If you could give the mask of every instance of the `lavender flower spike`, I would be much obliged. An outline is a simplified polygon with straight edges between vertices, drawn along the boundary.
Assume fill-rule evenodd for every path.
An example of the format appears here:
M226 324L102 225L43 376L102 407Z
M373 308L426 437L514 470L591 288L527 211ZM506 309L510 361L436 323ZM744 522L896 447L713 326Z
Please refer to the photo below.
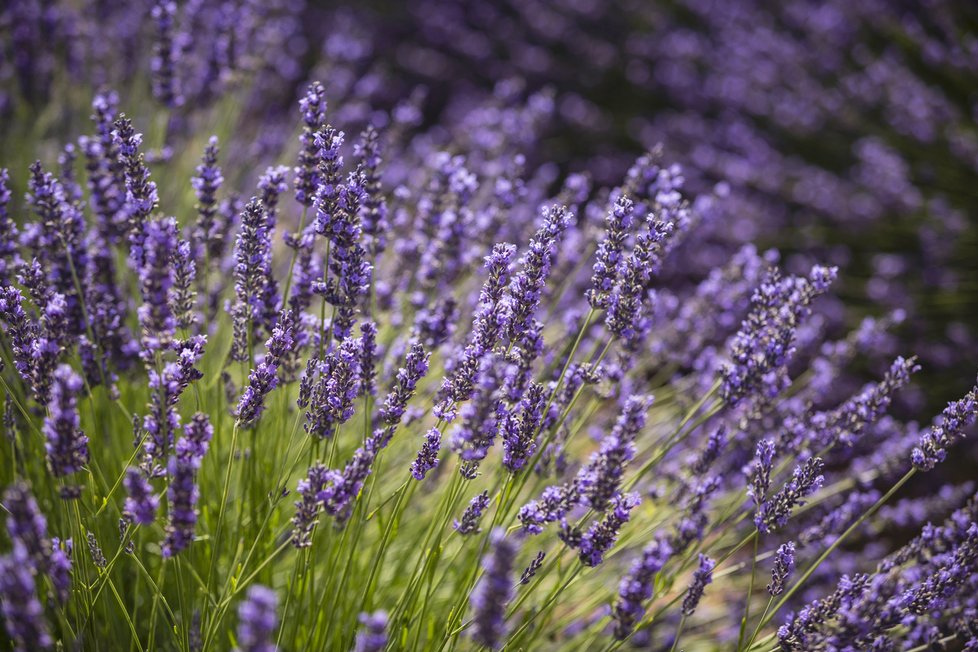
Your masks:
M42 428L47 441L45 445L48 461L52 471L56 477L63 477L79 471L89 460L88 439L81 430L76 398L82 391L84 384L82 378L72 370L70 366L63 364L54 373L54 379L48 413Z
M617 493L627 464L635 455L635 439L645 425L646 414L653 400L650 396L635 395L628 398L611 432L602 442L600 449L578 475L577 480L578 487L582 488L591 507L597 511L602 512L607 508Z
M388 615L386 611L380 610L370 614L363 613L358 617L363 628L356 636L354 652L382 652L386 649L388 641L387 629L388 621Z
M6 629L15 650L22 652L51 648L52 640L44 619L44 610L37 596L35 581L27 551L22 543L15 541L13 553L0 558L0 609L3 615Z
M431 428L428 432L415 460L411 466L411 472L413 477L419 481L423 480L429 471L438 466L439 462L438 455L441 444L441 432L436 428Z
M453 525L454 529L462 535L466 535L480 532L479 523L483 513L490 503L488 491L483 491L472 499L460 519L455 519Z
M319 184L318 173L319 149L315 141L315 135L325 127L326 118L325 114L326 110L325 90L319 82L312 82L305 95L300 101L300 107L304 124L302 133L299 138L301 143L294 181L297 202L307 207L312 205L316 189Z
M264 409L264 399L278 384L277 370L286 354L291 351L294 345L293 331L294 327L294 319L292 311L286 311L279 320L266 344L267 351L264 358L249 375L249 383L240 400L236 412L238 420L243 426L256 422Z
M622 254L624 243L631 225L634 206L632 201L623 194L616 199L613 208L607 213L605 238L601 242L595 255L596 261L593 266L591 286L587 292L587 298L591 307L595 309L607 308L610 294L622 270Z
M213 259L218 251L225 235L217 231L215 218L217 214L217 194L224 179L218 162L219 148L217 136L211 136L205 149L201 162L197 167L191 181L197 200L196 209L198 214L192 237L194 257L199 261L206 257Z
M655 539L644 549L640 558L635 561L628 573L621 580L617 599L612 610L612 615L615 621L615 638L622 641L630 635L636 625L645 614L645 603L653 596L655 576L665 565L673 553L667 537L662 536Z
M508 321L508 308L502 304L503 293L509 281L509 266L516 249L515 245L500 243L493 246L491 253L485 257L485 266L489 274L480 293L480 303L473 321L473 331L469 342L451 373L444 380L438 394L438 402L433 411L435 416L446 421L452 421L456 417L458 404L470 398L474 390L474 382L482 359L494 348Z
M131 467L127 469L123 483L127 493L123 514L134 523L138 525L150 525L154 522L160 499L153 493L153 489L142 471L136 468Z
M787 542L779 547L775 554L774 568L772 574L772 581L767 586L767 590L772 597L780 595L784 590L788 578L794 566L795 560L795 544L792 542Z
M483 558L482 564L484 575L470 597L473 610L473 637L476 642L491 649L497 648L505 635L505 618L507 605L513 596L512 572L517 550L511 540L506 538L503 528L498 528L492 532L490 540L491 549Z
M701 553L699 555L699 567L694 573L686 595L682 604L682 612L684 616L691 616L697 607L703 595L706 586L712 582L712 574L716 564L714 560Z
M598 565L603 561L604 555L614 544L622 527L629 519L631 510L642 501L637 493L618 494L612 502L611 508L602 520L592 525L582 538L579 548L579 558L584 565L593 567Z
M935 423L922 434L917 447L912 450L911 459L914 467L920 470L929 471L945 459L947 448L964 436L964 430L975 422L978 411L978 386L976 386L960 400L949 403Z
M278 619L276 613L278 602L277 596L273 590L265 586L256 584L248 589L246 597L239 606L238 611L239 624L237 630L238 652L274 652L278 648L273 641L273 636L278 624Z
M163 557L169 558L188 547L193 539L197 518L197 505L199 494L196 478L196 473L207 450L214 431L207 416L198 412L184 428L184 435L176 446L176 453L170 460L168 468L170 479L168 494L170 512L163 547Z
M546 281L549 275L558 238L567 228L573 216L562 206L553 206L543 210L543 224L531 240L527 252L522 259L522 269L513 279L510 289L510 300L511 314L507 335L510 341L516 342L530 329L534 315L540 303Z
M176 73L177 62L176 57L181 50L174 41L174 31L177 6L173 0L161 0L152 7L151 15L155 23L156 35L151 63L152 81L152 91L155 98L167 108L176 108L183 104L184 99L180 93Z
M825 477L820 474L824 465L821 459L816 457L809 459L795 468L792 479L774 496L770 499L761 503L755 515L755 524L760 532L769 532L783 527L787 521L794 507L805 504L803 499L821 487Z

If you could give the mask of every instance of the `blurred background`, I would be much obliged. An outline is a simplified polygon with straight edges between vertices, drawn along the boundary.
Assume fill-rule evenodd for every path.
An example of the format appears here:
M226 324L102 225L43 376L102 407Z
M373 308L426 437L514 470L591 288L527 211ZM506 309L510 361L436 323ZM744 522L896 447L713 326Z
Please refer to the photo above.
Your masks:
M28 164L37 156L56 158L62 143L87 129L94 89L113 88L156 152L160 164L191 170L207 134L229 135L225 177L253 180L268 163L294 160L298 95L312 78L325 83L332 121L352 134L368 122L446 139L439 131L482 114L484 140L496 129L524 135L528 171L544 169L557 186L567 172L588 172L598 184L617 184L636 156L659 144L667 160L682 163L690 190L721 192L720 216L707 224L683 273L697 279L747 241L778 248L788 271L801 271L816 260L840 266L837 300L824 306L821 327L841 335L868 316L897 321L895 353L919 355L924 369L914 391L903 396L905 414L931 413L972 385L978 362L978 237L975 226L978 203L978 4L952 1L828 0L757 1L439 0L308 3L292 0L175 2L170 17L153 15L151 2L8 0L0 12L0 149L11 172L15 209L22 198ZM176 85L168 91L153 86L150 71L161 46L177 54Z

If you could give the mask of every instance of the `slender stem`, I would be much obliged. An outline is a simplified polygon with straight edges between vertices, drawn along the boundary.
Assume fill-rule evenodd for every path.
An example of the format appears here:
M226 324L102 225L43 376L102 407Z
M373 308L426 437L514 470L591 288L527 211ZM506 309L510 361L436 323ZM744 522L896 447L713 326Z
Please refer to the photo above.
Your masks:
M753 594L756 571L759 540L759 531L755 530L753 537L753 551L751 567L751 571L743 616L741 622L738 636L737 651L740 651L746 631L746 628L750 613L750 607Z
M670 652L675 652L686 622L687 616L683 614L678 625L676 633L672 644L670 648Z

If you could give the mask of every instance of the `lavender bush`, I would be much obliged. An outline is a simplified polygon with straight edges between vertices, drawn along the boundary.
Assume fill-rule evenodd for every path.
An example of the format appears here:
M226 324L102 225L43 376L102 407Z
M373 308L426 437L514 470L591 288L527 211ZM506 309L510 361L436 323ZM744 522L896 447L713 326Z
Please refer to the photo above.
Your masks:
M460 60L488 60L494 89L486 94L451 80L443 112L385 67L384 20L338 10L320 54L308 50L304 20L317 11L295 2L42 3L17 0L2 9L0 225L0 379L4 395L1 469L0 606L3 649L346 650L456 649L881 650L978 649L978 495L953 458L974 455L966 437L978 414L974 356L965 376L917 335L892 331L917 319L880 294L878 304L850 300L859 265L822 241L776 235L786 218L728 163L704 165L727 141L704 129L694 150L676 146L729 94L699 79L735 85L723 137L743 112L768 115L787 134L809 137L833 119L868 120L869 110L844 93L798 110L804 76L780 77L793 64L810 71L810 38L822 51L840 15L795 3L776 19L752 4L718 18L701 2L682 2L693 22L735 41L757 17L793 28L769 33L738 59L640 6L623 8L672 36L671 56L629 40L629 64L603 56L600 39L567 43L588 50L594 71L617 70L638 87L691 90L683 113L635 117L635 141L660 133L648 124L688 125L620 165L629 148L562 153L547 137L566 119L576 93L553 37L527 68L526 86L442 3L414 40L397 40L419 73L447 69L421 55L448 30ZM840 196L817 170L770 154L768 196L810 182L805 198L827 213L859 193ZM951 44L904 19L900 26L955 78L974 51L973 37ZM537 32L555 18L610 20L598 6L532 3L510 19ZM958 391L932 416L916 393L915 375L930 364ZM864 178L866 221L913 198ZM889 126L923 139L929 121L890 102ZM738 61L770 63L768 83L744 92ZM879 175L900 166L874 141L860 148ZM501 2L484 10L490 25L510 13ZM660 60L654 83L636 61ZM894 73L866 37L868 59ZM940 256L923 271L947 281ZM778 43L792 56L770 57L763 43ZM819 79L848 64L829 59ZM837 37L856 48L862 32ZM820 228L836 224L804 212Z

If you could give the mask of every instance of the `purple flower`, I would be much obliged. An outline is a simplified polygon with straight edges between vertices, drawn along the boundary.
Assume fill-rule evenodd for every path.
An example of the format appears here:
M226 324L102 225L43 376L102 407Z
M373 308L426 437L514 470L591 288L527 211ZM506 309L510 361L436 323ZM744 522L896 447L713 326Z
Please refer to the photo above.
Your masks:
M770 477L772 470L775 451L775 445L773 441L765 439L757 442L755 457L748 474L749 486L747 492L748 496L752 498L755 504L759 506L763 503L770 486Z
M71 582L70 573L70 563L56 542L47 538L47 523L28 487L22 483L17 483L4 490L2 506L7 515L6 524L10 539L16 547L21 547L23 551L21 559L27 566L37 572L48 576L57 593L58 600L63 604L68 600Z
M354 652L382 652L386 649L388 641L387 629L388 621L388 615L386 611L380 610L370 614L360 613L359 620L363 628L357 634L355 643Z
M576 483L592 509L602 512L606 509L618 492L626 465L635 455L635 438L645 426L646 414L652 402L652 397L635 395L628 398L611 432L602 442L600 449L594 454L589 462L578 474Z
M682 614L688 617L692 615L697 607L703 595L706 586L712 582L712 575L716 562L700 552L699 557L699 566L694 573L682 604Z
M271 324L266 321L266 316L270 313L274 315L279 300L268 301L268 294L265 289L271 277L271 235L266 210L259 199L253 197L241 214L241 227L235 243L234 254L235 259L234 282L235 300L231 310L234 334L231 356L233 360L241 361L247 359L249 340L263 327L267 333L271 331Z
M473 638L475 642L491 649L497 648L505 635L505 618L507 605L513 596L514 587L511 575L517 551L515 546L500 527L492 532L490 539L491 548L482 559L483 576L472 593L471 602L473 610Z
M541 550L531 561L521 574L519 585L527 585L531 579L535 576L542 566L546 554Z
M0 169L0 286L5 286L12 281L11 273L20 263L18 241L18 229L8 212L8 208L11 197L11 192L9 188L9 175L7 169Z
M127 495L123 512L125 516L137 525L151 525L155 520L160 498L154 494L153 489L145 475L142 471L136 468L130 467L127 471L123 482Z
M169 347L177 324L170 304L170 293L174 283L174 270L173 261L178 254L180 244L176 222L172 217L163 219L147 221L143 227L144 231L143 247L138 270L143 303L137 310L142 331L143 357L147 364L152 364L154 353Z
M567 228L573 216L562 206L552 206L542 211L543 224L530 241L527 251L521 259L521 271L513 277L509 291L510 318L508 322L507 337L512 342L519 341L531 326L533 318L541 300L545 284L550 272L558 239Z
M807 460L795 468L792 479L775 495L759 504L754 520L759 532L769 532L783 527L790 516L792 509L796 506L803 505L805 498L819 489L824 481L824 476L820 475L824 465L820 458L815 457Z
M180 240L176 251L173 257L173 284L170 291L169 304L177 325L180 329L188 330L198 321L199 317L195 309L197 293L194 287L196 276L196 266L190 242Z
M195 259L201 261L206 258L212 261L216 260L219 249L223 247L223 241L227 234L218 232L216 218L218 210L217 194L224 180L218 161L219 149L217 136L211 136L205 149L201 162L195 169L195 175L190 179L196 198L197 221L194 227L192 239Z
M170 480L168 491L169 511L169 520L166 527L166 535L162 548L164 558L170 558L188 547L193 540L197 517L196 507L199 497L196 475L213 433L213 429L206 415L199 413L184 427L184 436L177 445L175 455L170 458L168 469Z
M53 374L64 347L62 342L66 339L67 323L66 303L63 296L56 293L46 297L41 319L37 321L30 319L22 306L24 299L20 291L10 286L0 288L0 317L7 325L7 331L17 371L30 387L38 403L45 406L49 400Z
M508 244L495 244L491 253L485 260L488 277L480 293L480 302L474 318L473 329L468 345L462 351L451 372L444 380L438 395L438 402L434 411L436 417L451 422L457 414L457 405L470 398L474 390L474 383L482 358L492 350L508 321L508 312L501 300L509 279L509 265L516 250L515 246Z
M163 474L163 466L173 445L174 433L180 424L180 417L175 408L180 396L190 383L200 379L203 374L193 366L200 360L206 340L203 336L195 336L186 341L175 341L170 348L177 353L177 361L165 363L162 375L154 368L149 368L150 410L141 423L147 435L143 444L145 453L141 468L153 478Z
M315 133L314 141L318 151L318 181L313 199L313 205L315 209L315 230L319 235L332 239L336 236L342 237L350 226L347 220L354 219L353 215L341 216L338 203L342 181L341 172L344 162L341 153L345 134L327 125L322 131Z
M978 385L961 399L950 403L932 425L921 434L918 446L914 448L911 454L911 460L915 468L928 472L945 459L947 448L964 436L965 429L975 422L978 411Z
M274 633L278 625L278 621L276 612L278 604L277 596L273 590L265 586L257 584L249 587L245 598L238 607L238 619L237 638L240 652L274 652L278 648L273 641Z
M376 323L369 321L365 321L360 324L361 337L359 366L360 370L360 392L366 396L374 396L376 392L376 370L377 346L376 342L377 328Z
M424 346L417 343L412 345L405 359L404 366L398 370L394 384L379 411L379 418L392 436L394 429L400 422L419 381L428 371L430 354L425 352Z
M594 523L582 537L579 547L579 558L584 565L592 567L598 565L603 561L604 555L615 543L621 528L629 519L631 510L642 501L637 493L617 494L611 502L610 508L602 520Z
M313 82L309 86L305 95L300 101L300 106L303 122L303 130L300 136L300 148L297 167L295 169L295 183L296 198L299 203L307 207L312 205L314 195L319 184L318 168L319 158L319 148L315 141L315 137L325 126L326 118L325 114L326 110L325 90L319 82Z
M266 342L266 354L260 363L254 368L249 376L249 385L245 390L237 406L236 413L239 422L244 425L249 425L257 421L264 409L265 398L278 384L277 370L284 356L290 352L294 346L293 332L294 326L294 318L291 311L286 311L272 330L272 335Z
M383 253L386 247L386 238L388 229L386 200L382 191L380 167L382 163L382 149L378 132L371 124L362 133L354 151L364 175L364 197L362 203L362 230L367 239L367 249L375 257Z
M627 341L637 341L644 333L651 280L659 273L663 259L668 250L668 242L676 230L676 225L669 220L653 219L651 214L647 220L648 229L638 235L631 254L624 263L620 278L607 302L605 325L611 333Z
M610 295L622 271L623 263L623 248L631 226L634 203L623 194L617 197L611 210L609 210L605 220L605 236L599 245L595 257L590 287L586 293L590 306L594 309L604 309L608 307Z
M480 532L479 523L483 513L490 503L488 491L484 491L473 498L459 520L455 519L453 523L453 528L462 535L468 535Z
M143 257L144 223L159 203L156 184L150 180L150 174L144 163L144 157L138 150L142 142L142 135L135 133L130 120L120 113L114 124L113 138L123 165L126 193L127 230L130 246L130 255L137 269L143 268Z
M293 527L291 538L293 545L297 548L310 547L312 535L317 519L325 501L331 498L337 485L342 482L342 475L318 463L308 469L307 476L298 483L297 491L301 499L295 503L296 512L292 519Z
M439 465L438 455L441 444L441 432L436 428L431 428L428 432L415 460L411 466L411 472L413 477L419 481L423 480L428 472Z
M35 580L27 552L22 543L15 541L13 552L0 558L0 609L4 618L6 630L15 649L19 652L51 648L52 642L44 616L44 610L37 596Z
M363 175L359 170L350 174L346 182L332 181L324 172L324 181L316 195L317 220L316 225L317 232L327 237L331 244L328 266L333 278L315 284L313 290L336 308L336 315L331 325L333 336L339 341L346 339L351 332L358 305L369 290L372 277L372 265L366 261L366 253L360 242L362 234L359 215L360 205L363 198ZM327 193L328 188L333 194Z
M77 396L81 394L84 386L82 378L72 370L70 366L63 364L54 373L54 381L51 394L51 400L48 405L48 414L45 418L42 430L46 438L45 448L52 473L57 477L67 476L80 470L89 461L88 439L80 428L80 420L77 407Z
M640 557L632 565L629 571L620 582L618 596L613 608L612 614L615 621L615 639L624 640L629 636L638 622L645 615L645 603L653 596L655 575L663 568L673 552L666 538L658 537L645 547Z
M318 373L318 379L311 387L305 426L306 432L321 439L332 437L336 427L345 422L354 414L354 401L359 394L359 379L360 343L359 339L347 339L337 348L331 349L315 369L307 368L306 374Z
M764 386L766 375L781 368L793 354L793 342L797 328L809 312L809 307L813 300L826 291L836 276L837 269L815 266L808 277L782 277L775 271L756 289L752 298L750 312L730 345L731 360L720 367L721 397L733 405Z
M797 615L790 615L786 623L778 629L777 634L781 647L785 650L790 651L811 649L809 645L809 637L822 625L832 620L844 604L855 599L865 591L870 580L869 575L858 575L852 576L844 575L840 581L837 589L830 595L807 604Z
M968 528L965 539L955 546L948 556L947 561L943 563L919 584L902 596L902 601L910 612L920 616L933 612L941 612L949 608L949 600L959 591L969 586L974 579L978 562L978 523L972 522Z
M787 542L779 547L776 552L771 582L767 586L767 590L772 597L776 597L784 591L785 585L795 563L795 544L792 542Z
M546 399L543 386L533 382L520 404L521 410L518 418L510 413L504 422L499 424L503 434L503 465L512 473L517 473L524 467L536 450L537 444L535 437L539 431Z
M151 62L152 91L155 99L168 108L176 108L183 104L184 99L180 92L176 69L179 63L176 59L180 51L179 47L174 41L174 31L177 6L172 0L158 0L150 12L155 24L155 37Z

